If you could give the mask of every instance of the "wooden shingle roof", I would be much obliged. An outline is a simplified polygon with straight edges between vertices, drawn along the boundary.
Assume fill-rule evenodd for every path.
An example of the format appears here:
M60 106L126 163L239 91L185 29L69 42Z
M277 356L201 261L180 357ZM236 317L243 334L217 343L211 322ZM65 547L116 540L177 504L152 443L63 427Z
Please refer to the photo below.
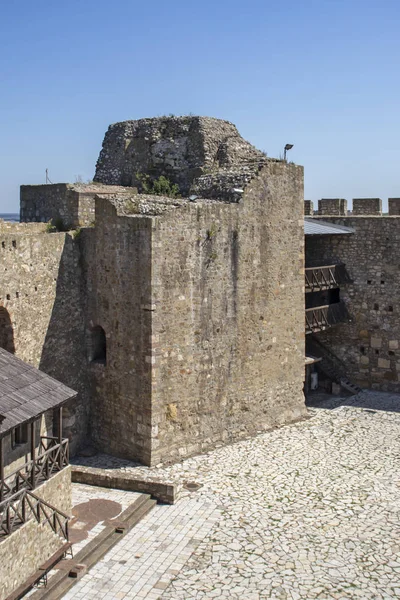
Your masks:
M33 420L52 408L58 407L68 400L76 397L77 393L48 375L21 360L0 347L0 437L2 437L14 427Z

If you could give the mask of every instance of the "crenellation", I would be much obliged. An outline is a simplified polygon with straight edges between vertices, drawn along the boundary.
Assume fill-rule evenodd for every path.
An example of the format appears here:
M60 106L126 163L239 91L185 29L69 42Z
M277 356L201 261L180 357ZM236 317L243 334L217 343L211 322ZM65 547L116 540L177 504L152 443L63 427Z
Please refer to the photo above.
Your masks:
M382 215L382 200L379 198L353 198L353 204L352 215L375 215L379 216Z
M310 200L304 200L304 215L307 216L313 216L314 214L314 205L312 201Z
M388 207L389 215L396 216L400 215L400 198L389 198L388 201Z
M343 199L319 199L318 202L318 212L319 216L331 215L343 216L347 215L347 200Z

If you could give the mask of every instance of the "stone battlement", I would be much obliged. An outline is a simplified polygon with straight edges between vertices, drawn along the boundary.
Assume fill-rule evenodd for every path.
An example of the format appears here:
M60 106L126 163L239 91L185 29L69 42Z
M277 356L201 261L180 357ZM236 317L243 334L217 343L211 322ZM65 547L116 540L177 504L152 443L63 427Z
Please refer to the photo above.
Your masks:
M109 186L98 183L82 184L59 183L57 184L29 185L22 185L20 189L20 214L21 222L48 222L52 220L60 220L65 228L75 228L81 226L89 226L93 223L95 214L95 195L100 194L119 194L132 193L132 189L127 189L120 186Z
M353 209L350 213L347 208L347 200L343 199L322 199L318 200L318 211L314 214L314 203L310 200L304 200L304 216L310 216L320 217L329 216L400 216L400 198L389 198L388 201L389 210L388 214L383 215L382 210L382 200L379 198L353 198Z

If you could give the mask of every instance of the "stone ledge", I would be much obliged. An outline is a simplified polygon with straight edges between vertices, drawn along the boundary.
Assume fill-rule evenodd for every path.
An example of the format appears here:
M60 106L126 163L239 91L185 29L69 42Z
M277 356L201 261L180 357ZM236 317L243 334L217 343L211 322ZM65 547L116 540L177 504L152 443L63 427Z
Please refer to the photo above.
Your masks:
M170 504L174 504L178 499L181 485L176 482L164 482L155 480L136 477L126 472L116 471L111 472L105 469L73 465L71 474L73 482L90 485L124 490L150 494L154 498L163 503Z

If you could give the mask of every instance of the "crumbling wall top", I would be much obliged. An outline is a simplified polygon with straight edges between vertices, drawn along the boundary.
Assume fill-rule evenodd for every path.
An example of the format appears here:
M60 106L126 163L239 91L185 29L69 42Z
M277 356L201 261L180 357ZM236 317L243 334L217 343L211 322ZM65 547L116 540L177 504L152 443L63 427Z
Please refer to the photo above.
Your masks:
M186 117L161 117L121 122L110 125L106 133L96 168L95 181L106 184L129 186L140 186L140 174L147 174L154 178L165 176L172 182L179 185L180 193L184 196L188 194L195 179L222 169L228 169L243 165L256 165L265 159L265 154L257 149L241 137L234 125L227 121L208 117L188 116Z

